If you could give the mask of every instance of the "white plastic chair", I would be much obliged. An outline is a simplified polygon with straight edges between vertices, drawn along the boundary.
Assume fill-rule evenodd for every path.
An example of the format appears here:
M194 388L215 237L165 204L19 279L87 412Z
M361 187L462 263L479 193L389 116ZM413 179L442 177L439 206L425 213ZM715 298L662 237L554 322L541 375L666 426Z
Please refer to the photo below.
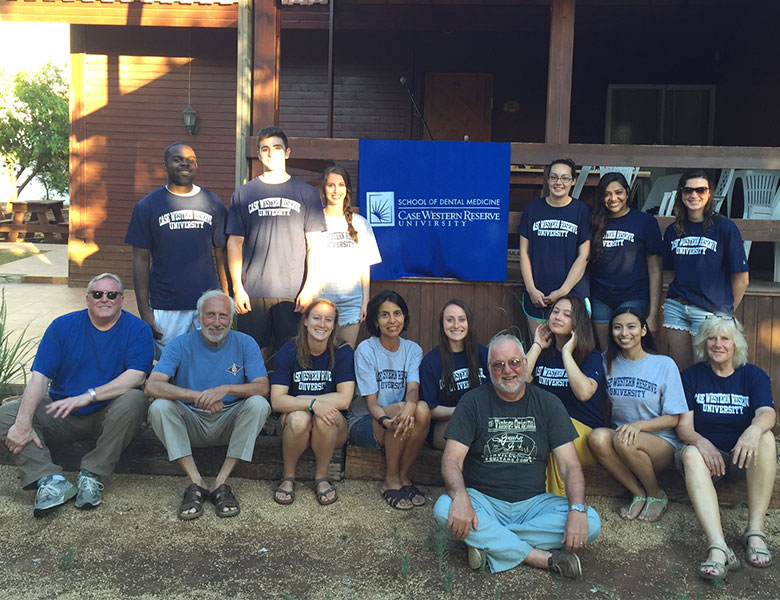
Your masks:
M667 217L673 216L673 212L677 191L673 189L672 191L664 192L662 200L659 209L658 216Z
M574 198L580 199L580 195L583 189L588 176L593 167L590 166L582 166L579 174L577 177L576 183L570 195Z
M676 190L679 179L679 174L671 174L658 177L653 184L641 209L644 212L648 212L654 208L659 207L659 216L661 213L661 207L666 199L666 195Z
M735 169L722 169L715 189L713 193L713 200L715 212L719 212L724 201L727 200L727 216L730 217L731 211L733 189Z
M638 175L639 167L626 167L604 166L599 166L599 171L602 178L606 173L616 172L621 173L626 179L630 187L632 189Z
M775 219L775 213L780 196L777 192L780 175L780 171L758 170L746 170L740 172L739 177L743 180L744 203L743 219ZM745 255L749 257L750 250L752 245L752 241L744 241Z

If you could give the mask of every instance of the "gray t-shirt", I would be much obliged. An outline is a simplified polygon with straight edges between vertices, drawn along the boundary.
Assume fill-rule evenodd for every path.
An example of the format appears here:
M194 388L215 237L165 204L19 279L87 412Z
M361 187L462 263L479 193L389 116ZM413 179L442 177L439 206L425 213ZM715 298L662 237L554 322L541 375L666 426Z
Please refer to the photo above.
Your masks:
M647 354L644 358L634 361L625 359L622 355L618 355L612 364L611 373L607 374L606 360L605 364L606 384L607 394L612 404L612 419L615 427L640 420L649 420L665 414L681 414L689 411L678 368L671 358L663 355ZM676 447L680 442L675 430L670 429L652 432L666 440Z
M403 401L405 397L408 382L419 382L419 368L423 355L421 347L416 343L401 337L398 351L392 352L383 347L378 337L373 336L360 343L355 352L355 373L359 395L353 401L348 416L348 421L350 426L357 420L369 413L365 403L365 395L377 394L378 406L385 406Z
M524 396L516 402L506 402L496 395L492 384L488 383L466 393L458 403L444 436L470 447L463 464L464 484L494 498L510 502L521 501L545 492L547 458L552 450L577 438L577 433L565 408L556 396L531 384L527 384Z

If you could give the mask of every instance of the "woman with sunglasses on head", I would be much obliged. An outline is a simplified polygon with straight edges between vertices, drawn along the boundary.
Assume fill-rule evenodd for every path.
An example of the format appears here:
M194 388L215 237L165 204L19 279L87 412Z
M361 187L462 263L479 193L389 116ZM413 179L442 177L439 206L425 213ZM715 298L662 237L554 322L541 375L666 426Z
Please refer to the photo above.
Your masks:
M705 170L697 169L684 172L680 179L674 206L675 221L664 232L664 269L674 271L674 278L670 286L663 306L664 320L670 355L682 371L693 363L693 351L692 340L707 315L716 314L730 316L741 301L749 282L748 267L741 234L733 222L715 212L712 200L712 181Z
M681 416L676 431L683 442L675 456L676 467L684 474L687 489L697 517L707 538L708 552L707 560L701 563L699 573L702 578L710 580L724 580L729 571L740 567L740 562L725 542L714 483L722 477L747 480L747 526L741 537L747 563L755 568L768 568L774 560L767 545L764 524L776 477L777 459L775 440L772 430L777 418L772 397L770 379L763 370L747 362L747 345L741 325L732 317L709 316L705 319L694 338L694 349L699 362L681 373L689 411Z
M635 308L628 306L616 310L609 323L611 335L604 359L606 378L606 394L611 403L614 428L597 428L589 434L590 448L602 466L633 494L632 502L619 512L624 520L658 521L667 507L667 496L657 483L656 472L672 467L675 449L680 443L674 429L681 415L688 410L678 369L670 357L658 354L644 314Z
M430 412L426 403L419 399L419 369L423 354L419 345L402 337L409 324L409 311L405 301L396 291L384 290L370 299L367 307L366 324L370 337L362 342L355 352L355 371L359 395L353 400L348 417L349 425L349 442L367 449L384 449L386 470L381 494L392 508L407 510L425 503L425 498L409 478L409 472L426 438L430 422Z
M428 436L429 440L434 447L443 449L445 445L444 432L459 400L468 391L480 386L488 380L487 357L487 348L477 343L473 325L473 316L470 308L462 300L454 298L446 302L439 316L439 336L440 344L425 356L420 367L420 389L422 398L429 406L433 423Z
M602 396L603 364L601 356L596 348L592 325L584 300L570 294L559 299L552 305L548 320L536 329L534 340L526 355L528 362L528 381L556 395L565 407L579 436L574 442L581 464L585 466L598 464L588 447L587 438L592 429L606 426L601 406ZM547 491L559 495L566 495L563 479L555 460L551 456L547 471Z
M662 296L662 264L661 255L663 251L661 235L656 219L652 215L628 208L630 189L624 176L619 173L606 173L600 180L591 214L591 228L592 236L588 269L591 289L592 320L600 349L605 350L610 339L608 323L614 311L630 306L636 308L646 316L649 329L656 333L660 324L659 319Z
M339 312L338 335L355 349L360 324L365 318L370 286L370 266L382 261L371 226L365 218L352 211L352 189L349 174L341 166L331 166L323 171L318 187L324 211L327 229L314 237L309 259L309 272L313 274L311 281L307 280L307 290L301 296L305 298L327 298L336 303Z
M576 181L576 168L572 159L556 159L546 169L549 192L547 196L531 201L523 212L518 231L520 235L520 266L525 288L521 300L531 335L546 318L549 308L559 299L568 294L587 299L590 292L586 269L590 248L590 210L587 204L571 197L570 192Z
M333 482L328 476L328 468L333 452L347 441L347 422L344 415L352 400L355 384L352 347L337 339L336 328L338 311L334 303L327 299L315 299L305 310L300 321L297 337L285 343L276 355L274 372L271 381L271 403L274 410L282 413L280 423L283 446L283 470L281 482L274 489L274 501L285 506L295 500L295 473L298 460L307 447L311 447L316 459L314 492L319 505L329 505L338 499Z

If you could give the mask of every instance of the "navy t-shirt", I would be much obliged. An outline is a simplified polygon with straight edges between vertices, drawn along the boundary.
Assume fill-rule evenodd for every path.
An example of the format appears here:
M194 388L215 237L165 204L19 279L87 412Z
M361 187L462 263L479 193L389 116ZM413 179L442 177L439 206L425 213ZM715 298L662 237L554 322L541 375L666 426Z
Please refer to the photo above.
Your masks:
M574 199L565 207L553 207L543 198L538 198L529 203L522 215L518 233L529 241L529 253L535 287L546 295L557 289L562 285L578 255L579 246L591 239L590 224L590 209L584 202ZM587 297L591 294L587 272L570 292L579 297Z
M631 210L622 217L608 219L603 240L603 253L598 261L589 264L591 296L614 308L629 300L640 300L649 301L649 279L647 263L647 257L651 255L661 255L663 251L661 235L656 219L652 215L636 210Z
M431 409L440 405L448 407L455 407L463 395L472 388L469 381L469 372L465 351L453 353L453 373L456 389L452 390L450 394L445 393L443 388L441 355L438 345L423 358L420 368L420 390L421 398L428 404ZM478 344L479 380L479 385L488 381L487 348Z
M572 390L563 364L562 355L557 349L553 348L549 351L543 351L536 363L533 374L534 378L533 383L545 390L551 392L560 399L570 416L593 429L606 426L601 406L603 387L603 365L600 353L595 349L579 366L584 375L596 381L598 386L596 391L590 399L584 402L577 399Z
M224 248L226 244L225 223L227 212L221 200L210 191L202 188L193 195L180 195L169 192L165 186L152 192L135 205L124 242L135 247L151 250L150 291L150 304L152 308L163 310L194 310L198 299L204 291L219 288L212 248Z
M317 356L311 355L312 366L308 369L302 368L296 359L295 344L294 338L285 343L276 355L274 372L271 381L271 385L282 385L288 387L288 394L292 396L314 396L336 392L338 383L355 381L353 354L353 350L348 344L344 344L336 349L333 369L329 369L330 355L327 351Z
M672 223L664 233L664 269L674 271L674 278L668 289L667 298L681 297L694 305L711 312L732 314L734 301L731 284L731 276L736 273L747 272L748 266L741 235L735 224L729 219L722 217L716 217L710 229L704 234L702 222L685 222L685 236L679 239Z
M267 184L256 178L235 190L231 199L226 230L228 234L244 237L242 277L248 296L258 298L295 298L302 287L305 269L306 249L305 233L326 231L326 224L319 195L315 189L292 176L288 181L280 184Z
M51 379L49 394L54 401L84 393L91 388L96 388L111 381L129 369L137 370L147 374L151 371L154 354L154 345L151 329L148 324L137 317L123 310L117 322L108 331L101 331L94 326L89 318L88 311L85 309L58 317L47 328L38 348L32 369ZM72 414L83 415L90 414L104 407L110 400L90 404L75 410Z
M741 434L751 423L758 408L765 407L774 408L770 379L764 371L755 365L747 364L736 369L734 373L727 377L720 377L703 361L684 370L681 375L688 407L693 413L695 431L706 438L722 451L731 452Z

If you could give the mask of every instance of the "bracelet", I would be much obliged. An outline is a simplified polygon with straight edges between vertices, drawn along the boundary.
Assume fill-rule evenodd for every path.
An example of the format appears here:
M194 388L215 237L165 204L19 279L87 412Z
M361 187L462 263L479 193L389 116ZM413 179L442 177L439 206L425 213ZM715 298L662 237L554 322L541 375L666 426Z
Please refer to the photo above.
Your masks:
M312 399L308 408L309 413L313 413L313 406L315 402L316 398L312 398Z
M384 415L378 419L378 422L380 426L384 429L388 429L387 428L384 424L384 421L387 420L391 420L389 416Z
M91 403L97 402L98 400L97 394L93 388L89 388L87 391L91 399L90 402Z
M542 349L541 345L538 342L534 341L533 343L532 341L531 347L532 349L533 345L539 345L540 349ZM530 348L529 349L530 351Z

